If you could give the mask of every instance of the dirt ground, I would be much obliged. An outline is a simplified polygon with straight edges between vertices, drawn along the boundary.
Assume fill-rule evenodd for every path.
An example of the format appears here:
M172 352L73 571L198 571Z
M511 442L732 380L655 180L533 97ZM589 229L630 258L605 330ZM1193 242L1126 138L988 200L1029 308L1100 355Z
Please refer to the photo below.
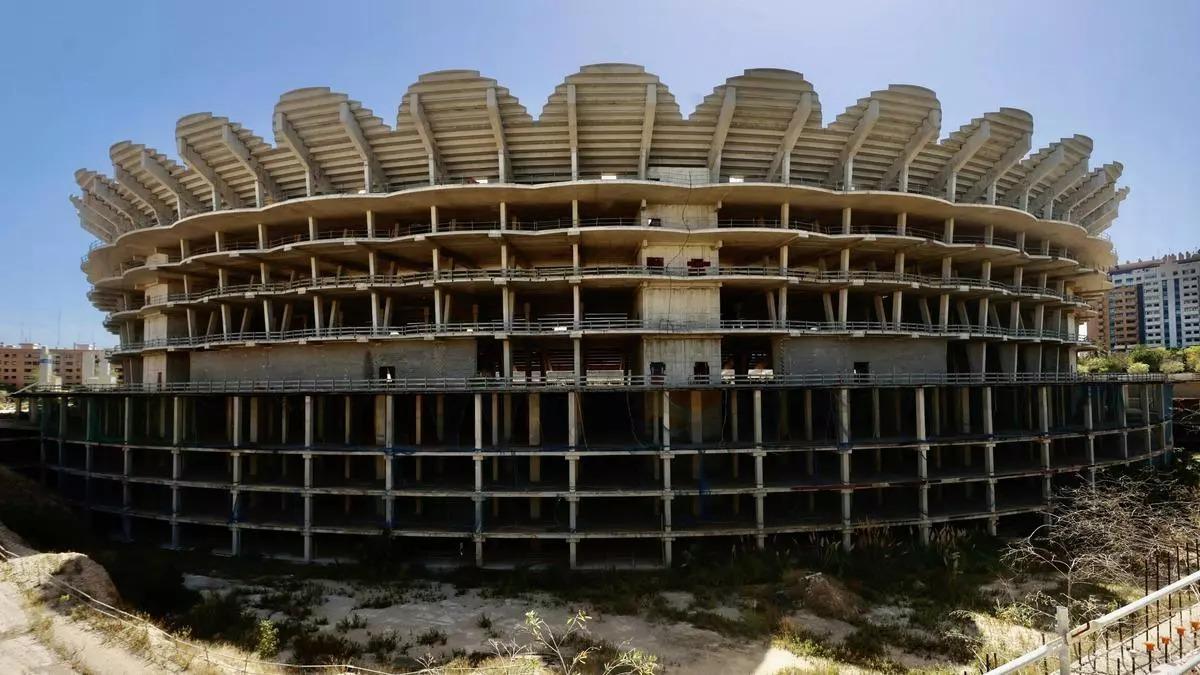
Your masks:
M385 608L366 608L361 604L378 592L376 588L331 580L311 580L323 587L324 600L314 608L314 616L325 621L325 630L333 630L339 621L355 616L366 625L346 631L344 636L363 643L372 634L394 631L403 641L413 645L407 654L418 658L427 654L445 658L455 651L493 653L492 641L527 640L520 630L527 611L534 610L551 626L559 629L577 609L545 594L529 593L516 597L490 597L473 588L461 589L440 581L416 584L401 600ZM864 671L820 659L805 658L773 646L766 640L738 640L682 622L655 622L640 616L601 614L588 610L592 618L587 625L592 638L627 648L637 648L656 655L665 672L701 675L770 675L788 667L802 669L835 666L840 673L855 673ZM800 610L789 616L790 624L837 643L856 629L849 623ZM185 575L185 585L194 590L210 592L248 591L247 601L253 602L261 587L209 576ZM695 600L690 593L665 591L661 597L673 608L686 611ZM428 647L417 644L417 637L434 628L445 635L446 643ZM705 610L730 619L737 619L741 608L727 604ZM900 654L898 660L912 667L929 667L929 663Z

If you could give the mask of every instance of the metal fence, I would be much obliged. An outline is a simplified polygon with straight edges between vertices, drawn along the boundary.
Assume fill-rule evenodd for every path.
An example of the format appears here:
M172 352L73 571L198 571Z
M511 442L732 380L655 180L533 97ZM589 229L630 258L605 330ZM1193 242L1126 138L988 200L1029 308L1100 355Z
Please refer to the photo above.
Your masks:
M1058 607L1056 630L1059 636L1017 658L1002 664L992 655L984 655L980 670L988 675L1002 675L1010 673L1080 673L1090 675L1115 675L1143 673L1184 673L1200 665L1200 570L1200 544L1185 545L1154 551L1138 564L1144 595L1137 600L1072 628L1069 623L1066 608Z

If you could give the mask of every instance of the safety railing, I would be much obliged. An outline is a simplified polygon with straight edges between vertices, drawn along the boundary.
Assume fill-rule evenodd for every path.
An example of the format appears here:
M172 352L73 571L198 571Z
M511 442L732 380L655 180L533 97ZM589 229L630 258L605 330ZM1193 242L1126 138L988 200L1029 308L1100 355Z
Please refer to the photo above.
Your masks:
M697 267L630 265L609 265L590 267L556 266L532 268L488 269L459 269L384 275L305 277L289 281L235 284L188 293L155 294L147 297L144 304L127 308L132 309L169 303L200 302L215 298L253 293L258 294L284 293L303 288L352 288L362 285L373 287L413 285L432 281L451 282L503 279L518 281L560 280L591 277L616 276L636 277L641 276L690 278L701 277L784 277L802 282L825 284L855 282L917 284L938 288L968 287L1036 297L1047 296L1074 303L1085 303L1081 297L1046 287L1024 285L1019 287L992 280L958 276L947 277L869 270L815 272L766 266L733 266Z
M190 246L186 256L170 254L167 263L176 263L198 256L221 252L257 250L267 253L279 248L300 243L325 241L333 239L368 240L387 240L437 232L496 231L503 229L527 232L536 232L560 229L600 227L663 227L662 219L617 217L580 219L565 218L529 221L511 220L504 224L497 221L448 220L435 226L428 223L402 224L378 227L372 233L365 225L318 230L313 238L306 234L292 234L267 240L264 247L257 240L225 241L219 250L214 242ZM902 234L896 226L883 224L853 224L847 232L841 225L823 225L815 221L791 220L785 223L778 219L764 218L724 219L715 221L716 228L761 228L805 231L829 236L848 235L875 235L915 237L945 243L945 233L927 228L907 227ZM989 239L983 235L955 233L951 241L955 244L982 244L1019 248L1015 240L996 235ZM1050 247L1044 251L1041 245L1027 244L1022 251L1031 255L1070 258L1070 252L1067 248ZM115 268L110 276L117 276L142 263L128 261ZM712 227L715 223L692 223L671 221L671 225L687 228ZM85 266L88 256L81 260L81 268Z
M605 371L602 375L576 375L572 372L560 373L553 377L505 377L498 375L482 375L470 377L385 378L381 379L322 378L262 380L234 379L180 382L73 385L35 385L28 388L28 393L105 393L109 392L148 393L164 392L193 393L364 391L418 391L429 390L462 391L516 389L591 388L675 388L718 387L767 388L847 386L1018 385L1101 383L1162 383L1166 377L1160 374L1003 373L886 373L864 374L849 372L799 374L717 374L709 376L691 376L683 383L665 376Z
M125 343L109 351L110 355L156 349L197 348L229 344L307 340L378 339L485 334L551 335L573 331L597 333L611 332L701 333L720 332L788 332L792 334L895 334L943 337L982 337L1040 339L1086 344L1086 340L1072 333L1043 329L1013 329L972 324L930 324L915 322L839 321L778 321L767 319L713 319L705 318L661 319L586 317L576 321L570 316L562 318L546 318L527 320L435 323L422 322L391 326L343 326L273 331L238 331L191 337L172 337Z
M992 658L985 656L982 670L989 675L1006 675L1012 673L1043 673L1051 671L1105 675L1146 673L1179 674L1192 671L1200 665L1200 570L1200 545L1186 544L1172 549L1152 551L1140 564L1144 595L1139 599L1072 628L1066 608L1058 607L1055 630L1059 635L1041 646L1005 663L991 667Z

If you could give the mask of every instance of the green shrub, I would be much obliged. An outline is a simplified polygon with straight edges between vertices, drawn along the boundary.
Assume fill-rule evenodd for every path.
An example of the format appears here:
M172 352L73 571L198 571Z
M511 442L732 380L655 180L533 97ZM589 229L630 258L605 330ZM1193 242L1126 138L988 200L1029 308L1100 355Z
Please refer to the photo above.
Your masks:
M1149 368L1149 372L1153 372L1158 371L1161 364L1169 355L1168 351L1164 348L1160 347L1151 347L1144 345L1139 345L1129 350L1128 357L1130 362L1146 364Z
M1184 372L1186 368L1185 364L1179 360L1169 359L1162 362L1159 369L1163 374L1175 374Z
M276 656L280 649L279 637L278 630L273 623L268 619L261 619L258 624L257 628L258 636L255 651L261 658L271 658Z
M417 643L423 646L445 645L448 639L446 633L434 627L432 627L417 637Z
M1127 370L1128 374L1145 374L1151 371L1150 365L1144 362L1133 362L1128 365Z
M1190 371L1200 373L1200 344L1183 349L1181 352L1182 357Z
M360 656L363 651L362 646L352 640L323 631L311 633L301 633L292 641L293 659L296 663L305 664L345 664Z
M368 621L355 612L344 617L337 622L335 629L338 633L346 633L352 630L364 628L368 625Z
M256 647L259 638L257 622L254 614L244 609L240 600L232 593L209 595L189 609L179 620L190 631L191 635L202 640L211 640L228 642L249 649Z

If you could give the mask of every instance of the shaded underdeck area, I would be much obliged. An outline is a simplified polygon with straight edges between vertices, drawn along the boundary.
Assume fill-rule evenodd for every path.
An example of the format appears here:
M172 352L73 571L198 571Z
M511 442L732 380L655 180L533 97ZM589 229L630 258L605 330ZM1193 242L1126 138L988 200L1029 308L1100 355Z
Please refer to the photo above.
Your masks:
M862 530L887 525L926 539L933 527L952 525L998 533L1028 529L1058 489L1088 481L1109 467L1160 461L1174 446L1167 385L1112 383L1002 385L659 389L393 393L315 393L244 395L78 394L36 397L38 439L5 445L4 458L86 509L95 527L117 538L221 554L267 556L309 561L345 560L385 549L398 557L447 565L508 566L556 563L577 568L670 566L680 549L785 546L789 541L827 535L849 548Z

